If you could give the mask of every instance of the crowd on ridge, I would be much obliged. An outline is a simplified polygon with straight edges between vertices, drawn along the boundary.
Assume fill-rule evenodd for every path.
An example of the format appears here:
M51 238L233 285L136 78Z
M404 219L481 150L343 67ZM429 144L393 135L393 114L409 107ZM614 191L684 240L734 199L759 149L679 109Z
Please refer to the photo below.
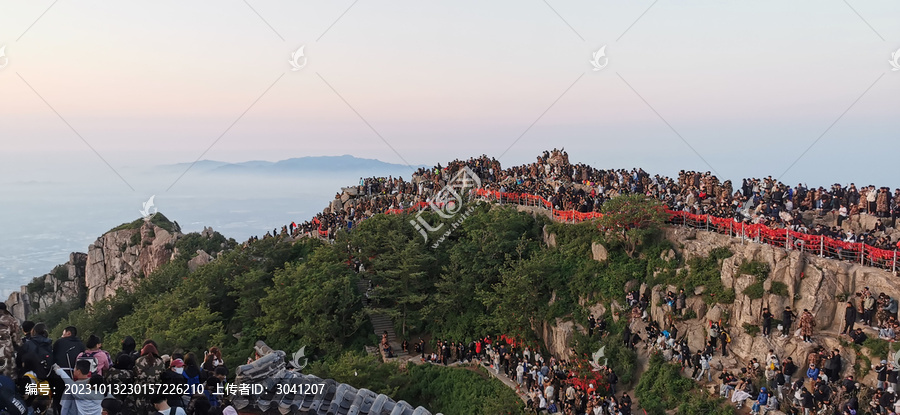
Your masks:
M483 188L503 192L528 194L543 197L558 211L598 212L606 200L624 194L643 194L661 201L672 210L730 218L741 222L763 224L772 228L785 228L812 235L820 235L848 242L861 242L880 249L897 250L898 241L888 235L888 229L893 228L900 213L900 187L892 192L886 187L832 184L828 190L824 187L811 188L804 184L790 186L770 177L743 179L738 188L729 180L722 182L710 172L682 171L674 178L650 174L639 168L602 170L581 163L570 164L565 150L544 151L533 163L502 169L498 160L484 156L451 162L444 166L438 165L431 169L419 168L408 182L401 177L377 177L361 178L359 184L348 189L355 195L349 201L341 199L342 193L335 194L339 209L327 208L308 221L286 225L267 233L263 238L288 235L332 238L337 230L351 228L366 218L395 209L409 209L427 203L449 182L462 167L468 167L477 175ZM864 229L857 234L842 228L843 222L851 217L863 214L878 217L871 229ZM833 212L837 220L831 226L804 222L803 212L815 212L817 218ZM253 236L248 243L259 239Z

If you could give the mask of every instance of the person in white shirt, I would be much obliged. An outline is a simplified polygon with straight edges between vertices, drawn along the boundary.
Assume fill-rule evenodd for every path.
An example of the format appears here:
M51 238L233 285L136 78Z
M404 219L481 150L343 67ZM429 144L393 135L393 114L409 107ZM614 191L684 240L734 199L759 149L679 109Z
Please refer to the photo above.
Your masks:
M173 408L168 405L167 398L163 395L155 395L151 398L151 402L153 406L156 410L158 415L186 415L186 414L183 408L177 407Z

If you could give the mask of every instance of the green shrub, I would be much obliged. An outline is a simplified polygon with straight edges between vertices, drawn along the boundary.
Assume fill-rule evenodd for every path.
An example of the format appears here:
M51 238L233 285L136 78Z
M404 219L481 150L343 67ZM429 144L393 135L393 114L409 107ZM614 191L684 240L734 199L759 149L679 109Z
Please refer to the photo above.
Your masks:
M682 415L736 415L735 408L727 403L724 399L715 397L703 392L701 393L693 393L689 395L688 400L679 406L677 414Z
M681 317L681 320L688 320L692 319L697 318L697 316L696 312L692 309L686 309L683 313Z
M788 288L786 284L782 282L775 281L771 283L770 290L771 293L777 295L784 297L788 296L789 294Z
M111 229L107 233L115 232L123 230L134 230L139 229L143 225L144 221L143 219L138 219L130 223L125 223Z
M676 275L675 280L669 283L683 286L686 292L691 292L697 287L704 286L703 299L708 304L720 303L725 304L734 303L735 295L733 290L724 288L721 279L721 272L722 260L730 257L734 254L726 247L712 249L708 257L694 257L687 261L688 269L682 269Z
M439 412L449 415L456 414L460 415L477 414L491 415L502 414L522 414L524 405L511 389L498 380L491 377L483 367L447 367L429 364L401 366L396 363L382 363L376 357L354 352L345 352L336 358L312 362L304 372L371 390L377 393L383 393L398 401L404 400L415 406L423 406L435 413Z
M743 294L746 295L751 299L758 299L762 298L765 293L762 282L758 281L746 287L743 291Z
M872 356L881 359L887 359L889 354L893 349L888 341L883 339L872 337L868 337L861 346L868 348Z
M760 331L761 330L759 326L754 324L746 323L744 323L743 326L744 331L748 334L752 336L753 336L757 335Z
M65 281L69 281L68 265L61 264L54 267L50 273L55 279L62 282Z
M746 261L746 260L740 264L738 271L742 274L752 275L757 277L757 280L763 280L767 278L770 271L769 265L763 262L752 260L754 261Z
M56 303L49 306L33 315L28 316L29 320L40 323L44 323L49 327L54 327L66 318L70 312L77 310L83 307L84 303L83 299L77 298L68 301Z
M133 234L130 239L130 246L136 246L140 244L142 238L141 237L140 231L138 231Z
M178 230L176 225L171 221L166 218L163 214L158 212L151 216L150 223L171 233L173 233Z
M43 276L33 278L31 282L27 286L27 292L30 293L39 295L44 294L46 290L50 288L46 284Z
M709 257L717 261L729 258L733 256L733 252L727 247L717 247L710 251Z
M712 297L712 301L707 303L733 304L736 298L736 294L734 290L729 288L722 291L716 300L714 296Z
M649 415L661 415L669 413L673 409L678 408L678 414L695 415L735 415L734 407L726 404L725 400L710 395L695 384L693 380L680 376L680 366L665 362L658 353L651 356L648 370L642 375L635 391L635 395L640 403L640 407Z

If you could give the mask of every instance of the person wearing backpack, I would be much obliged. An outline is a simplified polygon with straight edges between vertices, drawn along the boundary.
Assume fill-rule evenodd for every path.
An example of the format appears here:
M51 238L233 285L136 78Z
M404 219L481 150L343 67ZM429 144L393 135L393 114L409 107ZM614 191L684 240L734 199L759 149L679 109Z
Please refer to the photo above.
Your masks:
M102 376L104 371L109 369L111 361L110 355L106 351L102 350L102 343L98 336L92 334L88 338L86 345L86 350L81 353L77 356L76 361L85 360L91 364L91 373Z
M31 335L23 345L21 351L21 357L22 365L19 369L19 373L20 377L27 372L34 372L34 376L38 379L43 381L47 380L50 373L53 360L52 342L48 337L49 334L45 324L39 323L32 328Z
M157 412L153 415L187 415L184 409L180 407L171 407L168 403L166 396L161 394L151 396L151 403Z
M727 347L731 342L731 337L726 328L722 328L720 332L720 338L722 357L728 357Z
M49 380L52 363L52 345L45 324L40 323L33 326L27 341L23 345L20 351L19 363L20 389L27 390L29 384L33 384L39 392L37 395L26 396L26 404L31 408L38 409L42 412L52 405Z

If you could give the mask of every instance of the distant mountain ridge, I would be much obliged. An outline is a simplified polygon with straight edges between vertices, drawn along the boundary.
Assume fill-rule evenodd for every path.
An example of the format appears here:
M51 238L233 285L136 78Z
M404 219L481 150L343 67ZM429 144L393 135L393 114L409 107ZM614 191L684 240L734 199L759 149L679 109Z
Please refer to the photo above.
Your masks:
M340 171L365 171L370 175L382 171L392 171L407 172L410 176L413 170L428 166L422 165L406 166L408 165L387 163L376 159L359 158L351 155L343 155L339 156L311 156L296 158L292 158L275 162L265 161L250 161L235 163L231 163L212 160L200 160L191 169L208 174L282 174L295 172ZM167 169L180 170L187 169L191 162L160 166Z

